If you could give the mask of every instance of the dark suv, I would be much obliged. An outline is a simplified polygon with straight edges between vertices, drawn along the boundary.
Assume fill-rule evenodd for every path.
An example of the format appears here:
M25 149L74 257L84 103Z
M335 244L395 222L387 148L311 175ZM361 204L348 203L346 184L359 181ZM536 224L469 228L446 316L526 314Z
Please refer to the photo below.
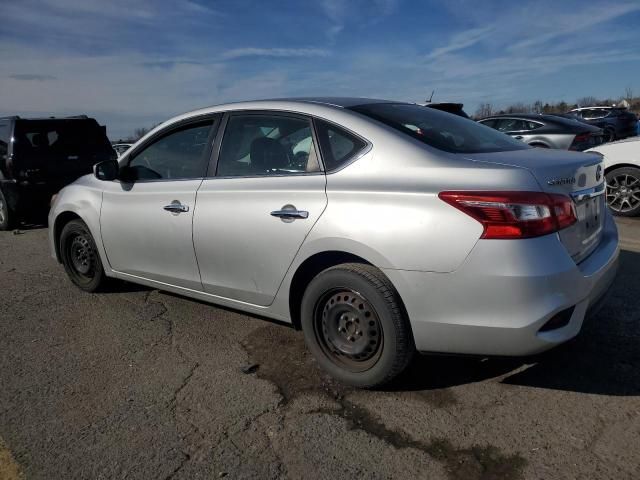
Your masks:
M603 129L606 142L637 135L637 125L638 119L634 113L630 112L625 108L615 107L597 106L599 107L585 107L572 110L566 114L573 116L578 120Z
M94 164L104 160L117 158L106 135L106 127L98 125L97 120L84 116L60 118L25 119L15 116L0 118L0 230L10 229L27 214L41 214L47 212L52 195L81 176L90 173Z

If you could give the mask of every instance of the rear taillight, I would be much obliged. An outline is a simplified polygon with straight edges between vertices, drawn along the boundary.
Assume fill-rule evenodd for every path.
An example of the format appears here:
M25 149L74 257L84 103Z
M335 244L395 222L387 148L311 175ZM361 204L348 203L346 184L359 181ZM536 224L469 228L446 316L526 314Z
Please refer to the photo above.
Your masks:
M569 196L557 194L549 194L541 192L521 192L517 191L491 192L446 191L439 194L439 198L470 216L483 225L484 231L481 238L488 239L512 239L536 237L556 232L571 225L576 222L574 203Z
M591 135L590 133L582 133L584 134L579 134L574 137L574 139L573 143L580 143L587 142L589 139Z

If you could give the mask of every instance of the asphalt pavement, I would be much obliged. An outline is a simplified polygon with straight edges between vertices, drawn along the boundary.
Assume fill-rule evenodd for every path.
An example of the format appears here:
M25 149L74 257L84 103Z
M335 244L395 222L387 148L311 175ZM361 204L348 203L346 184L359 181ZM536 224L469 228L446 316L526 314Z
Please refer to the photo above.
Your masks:
M117 282L109 293L87 294L74 287L48 252L46 228L27 228L18 232L0 232L0 479L153 479L244 478L267 479L384 478L475 479L640 479L640 219L619 221L623 249L619 273L608 302L573 341L540 356L522 359L489 359L434 356L420 356L402 378L384 391L358 391L338 385L320 371L305 349L301 333L280 324L135 285Z

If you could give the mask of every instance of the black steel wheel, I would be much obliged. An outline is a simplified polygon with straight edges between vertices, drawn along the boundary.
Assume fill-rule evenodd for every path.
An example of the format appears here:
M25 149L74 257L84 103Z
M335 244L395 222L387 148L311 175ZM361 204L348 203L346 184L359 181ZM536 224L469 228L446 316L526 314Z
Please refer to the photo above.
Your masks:
M627 167L623 167L611 171L605 175L607 183L606 190L606 196L607 202L614 215L631 217L640 215L640 168Z
M93 292L99 289L105 283L105 277L103 267L93 238L86 224L80 220L73 220L65 225L60 235L59 246L61 260L69 277L74 284L85 291Z
M384 337L379 318L372 305L359 293L351 289L343 287L328 292L316 303L314 323L316 338L328 358L341 367L353 372L365 371L373 366L379 359L384 343Z
M399 297L394 287L379 269L369 265L352 263L334 266L318 274L308 285L302 300L301 323L307 346L323 369L341 382L358 387L367 388L379 386L389 382L404 370L413 356L415 349L410 326Z

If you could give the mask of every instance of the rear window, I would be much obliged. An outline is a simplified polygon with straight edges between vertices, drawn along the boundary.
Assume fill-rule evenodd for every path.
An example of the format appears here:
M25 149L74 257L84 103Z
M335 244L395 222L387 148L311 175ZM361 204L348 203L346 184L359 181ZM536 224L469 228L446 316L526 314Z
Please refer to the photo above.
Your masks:
M520 150L531 148L525 144L493 129L464 118L417 105L384 103L364 105L350 108L353 110L390 126L434 148L452 153L484 153Z
M75 154L110 151L111 147L103 128L94 120L58 120L52 121L42 120L17 121L14 135L15 139L15 147L20 153L33 152L38 152L54 154Z
M10 140L9 137L9 123L0 123L0 161L7 155L8 149L8 145Z

